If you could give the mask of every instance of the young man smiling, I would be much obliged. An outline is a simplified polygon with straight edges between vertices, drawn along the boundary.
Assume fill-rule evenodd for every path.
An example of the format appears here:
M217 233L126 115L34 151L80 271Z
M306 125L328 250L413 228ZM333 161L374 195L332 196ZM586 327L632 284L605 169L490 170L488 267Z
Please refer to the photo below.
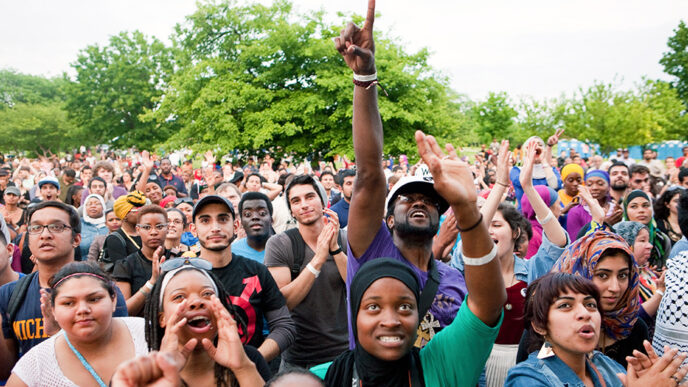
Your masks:
M253 260L234 254L231 249L231 244L235 237L235 231L239 226L232 204L225 198L215 195L208 195L198 201L193 209L191 229L198 237L201 248L200 257L210 261L213 266L212 271L218 278L230 295L230 299L247 324L247 331L241 335L243 343L256 347L267 361L272 360L293 343L295 329L284 299L272 277L265 266ZM271 331L267 337L263 337L263 315L267 321Z

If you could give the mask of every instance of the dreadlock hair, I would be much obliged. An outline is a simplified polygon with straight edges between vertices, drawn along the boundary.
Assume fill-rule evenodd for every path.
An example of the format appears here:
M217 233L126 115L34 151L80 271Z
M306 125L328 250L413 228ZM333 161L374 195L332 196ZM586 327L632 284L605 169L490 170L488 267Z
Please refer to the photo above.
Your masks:
M161 327L158 322L158 317L162 309L160 302L162 282L164 278L170 272L163 272L158 278L151 292L146 298L146 302L144 307L145 329L145 337L148 344L149 351L158 351L165 333L165 329ZM234 305L230 302L229 295L224 288L219 280L212 272L206 271L218 289L217 297L228 311L237 324L239 334L243 343L247 329L247 324L236 312ZM240 387L231 370L215 363L215 367L214 372L218 387ZM184 270L203 270L188 265ZM216 346L218 338L216 336L213 341Z

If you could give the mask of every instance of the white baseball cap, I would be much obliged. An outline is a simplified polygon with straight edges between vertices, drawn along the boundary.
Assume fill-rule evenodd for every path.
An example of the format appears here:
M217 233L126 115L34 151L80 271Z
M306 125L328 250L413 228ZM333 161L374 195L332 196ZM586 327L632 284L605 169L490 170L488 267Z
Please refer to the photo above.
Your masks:
M398 195L406 193L420 193L437 198L439 205L439 213L442 214L449 208L449 204L434 188L434 181L432 176L405 176L397 182L387 196L385 204L385 209L389 209L389 207L395 200Z

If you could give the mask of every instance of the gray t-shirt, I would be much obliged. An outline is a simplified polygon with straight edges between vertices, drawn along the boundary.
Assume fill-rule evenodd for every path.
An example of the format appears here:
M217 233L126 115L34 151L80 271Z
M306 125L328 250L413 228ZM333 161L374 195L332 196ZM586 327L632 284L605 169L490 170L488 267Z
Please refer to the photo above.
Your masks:
M282 357L286 362L305 367L330 361L348 349L347 311L346 296L346 285L337 268L334 258L330 256L322 266L320 275L315 281L310 291L301 303L292 310L292 318L296 326L296 338L292 346L282 353ZM266 244L264 264L268 267L286 267L291 268L294 262L294 253L289 236L284 233L280 233L270 238ZM301 268L302 272L315 255L314 251L306 244L305 249L305 255ZM346 253L346 233L343 229L340 233L344 253Z

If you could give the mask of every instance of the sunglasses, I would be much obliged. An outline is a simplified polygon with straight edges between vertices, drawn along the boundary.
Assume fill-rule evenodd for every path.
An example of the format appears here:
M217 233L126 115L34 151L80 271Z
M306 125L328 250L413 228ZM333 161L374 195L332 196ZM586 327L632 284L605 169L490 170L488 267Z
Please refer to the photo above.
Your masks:
M161 272L168 272L179 268L183 266L191 266L195 268L207 271L212 271L212 264L208 261L204 259L200 258L194 258L180 257L167 260L161 265Z
M176 199L173 203L175 207L183 203L185 203L189 204L193 206L193 200L190 198L178 198L180 199Z

